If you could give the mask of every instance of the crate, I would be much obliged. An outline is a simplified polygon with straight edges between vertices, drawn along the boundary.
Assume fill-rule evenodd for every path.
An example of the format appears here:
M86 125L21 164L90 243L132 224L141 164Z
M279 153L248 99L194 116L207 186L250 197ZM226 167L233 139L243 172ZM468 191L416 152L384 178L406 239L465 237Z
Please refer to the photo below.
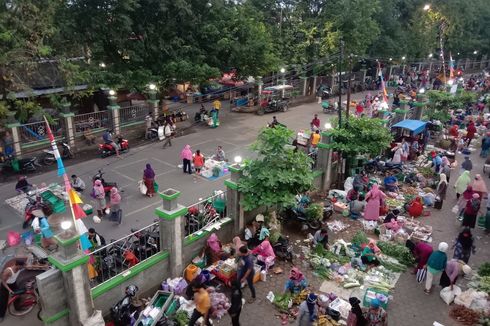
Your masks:
M157 314L152 317L146 316L143 313L146 309L142 312L137 320L134 325L139 326L153 326L157 325L158 321L160 320L164 313L167 314L169 308L174 301L174 293L160 290L158 290L155 294L147 307L153 307L159 310Z
M388 294L382 291L377 290L373 288L367 288L366 291L364 295L363 304L364 307L369 307L372 299L382 297L387 298L384 300L380 299L381 305L384 309L386 309L388 305Z

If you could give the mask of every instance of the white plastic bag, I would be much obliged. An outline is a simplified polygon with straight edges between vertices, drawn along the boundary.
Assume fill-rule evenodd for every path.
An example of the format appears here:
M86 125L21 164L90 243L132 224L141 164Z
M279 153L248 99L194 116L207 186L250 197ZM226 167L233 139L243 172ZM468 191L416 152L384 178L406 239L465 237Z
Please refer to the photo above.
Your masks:
M147 188L143 181L141 179L139 182L139 188L140 192L142 195L146 195L147 193Z
M458 205L456 204L457 205L453 206L452 210L451 208L452 213L457 214L459 214L460 210Z
M456 296L460 295L462 291L461 290L458 286L454 285L452 291L450 286L448 287L443 288L440 292L440 296L444 302L448 305L450 305L454 300Z

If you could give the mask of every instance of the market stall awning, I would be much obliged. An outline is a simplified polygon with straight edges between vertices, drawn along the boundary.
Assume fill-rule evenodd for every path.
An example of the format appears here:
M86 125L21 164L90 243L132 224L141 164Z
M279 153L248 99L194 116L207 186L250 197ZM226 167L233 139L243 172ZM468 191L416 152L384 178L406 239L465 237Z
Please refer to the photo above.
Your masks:
M392 126L392 128L402 128L410 130L415 135L416 135L422 132L425 128L427 123L426 121L416 120L403 120Z

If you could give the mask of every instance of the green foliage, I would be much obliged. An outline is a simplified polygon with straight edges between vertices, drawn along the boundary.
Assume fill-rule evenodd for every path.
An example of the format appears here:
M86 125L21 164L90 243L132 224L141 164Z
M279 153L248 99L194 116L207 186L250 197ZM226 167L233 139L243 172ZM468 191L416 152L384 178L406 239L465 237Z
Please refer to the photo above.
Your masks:
M278 125L276 128L265 128L261 130L256 141L251 147L257 154L257 158L246 162L243 168L243 176L240 180L239 185L239 190L244 194L244 198L241 203L246 211L263 206L271 207L275 206L284 207L291 205L294 201L294 196L299 193L303 193L311 189L314 177L311 168L311 160L305 153L300 151L296 152L289 146L293 138L293 131Z
M28 100L15 100L12 105L16 112L17 112L16 117L18 121L22 123L26 123L31 116L36 115L42 114L44 113L41 106L36 102Z
M310 219L321 219L323 216L323 207L319 204L312 204L308 206L305 212L306 216Z
M429 101L425 114L428 119L432 119L439 120L444 123L450 120L450 110L464 109L467 105L476 101L477 97L476 93L463 91L461 94L457 95L451 94L443 91L431 90L427 94Z
M363 231L360 230L356 232L356 233L352 239L351 242L356 245L360 247L362 244L366 244L370 241L369 240L366 235Z
M343 122L343 128L335 128L329 131L331 139L329 147L336 151L342 152L347 156L352 156L362 154L369 154L376 155L388 148L393 138L388 129L381 127L383 122L381 119L359 118L354 118L352 117L348 119L347 123Z
M490 276L490 262L484 262L478 269L478 275L483 276Z
M397 259L402 265L410 266L414 264L415 260L408 248L402 245L397 244L388 242L378 241L376 244L382 252L387 255Z

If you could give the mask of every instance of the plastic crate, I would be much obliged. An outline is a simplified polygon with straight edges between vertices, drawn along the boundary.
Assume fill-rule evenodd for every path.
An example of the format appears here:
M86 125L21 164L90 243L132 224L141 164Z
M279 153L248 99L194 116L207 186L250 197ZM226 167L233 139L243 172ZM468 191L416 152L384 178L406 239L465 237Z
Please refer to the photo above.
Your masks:
M215 199L213 203L213 206L218 213L223 213L225 211L226 205L226 200L224 199Z
M385 309L387 308L388 304L388 298L389 294L386 293L375 289L373 288L368 288L365 293L363 301L363 306L365 307L369 307L372 299L376 298L380 299L381 306ZM385 298L386 299L381 299L381 298Z

